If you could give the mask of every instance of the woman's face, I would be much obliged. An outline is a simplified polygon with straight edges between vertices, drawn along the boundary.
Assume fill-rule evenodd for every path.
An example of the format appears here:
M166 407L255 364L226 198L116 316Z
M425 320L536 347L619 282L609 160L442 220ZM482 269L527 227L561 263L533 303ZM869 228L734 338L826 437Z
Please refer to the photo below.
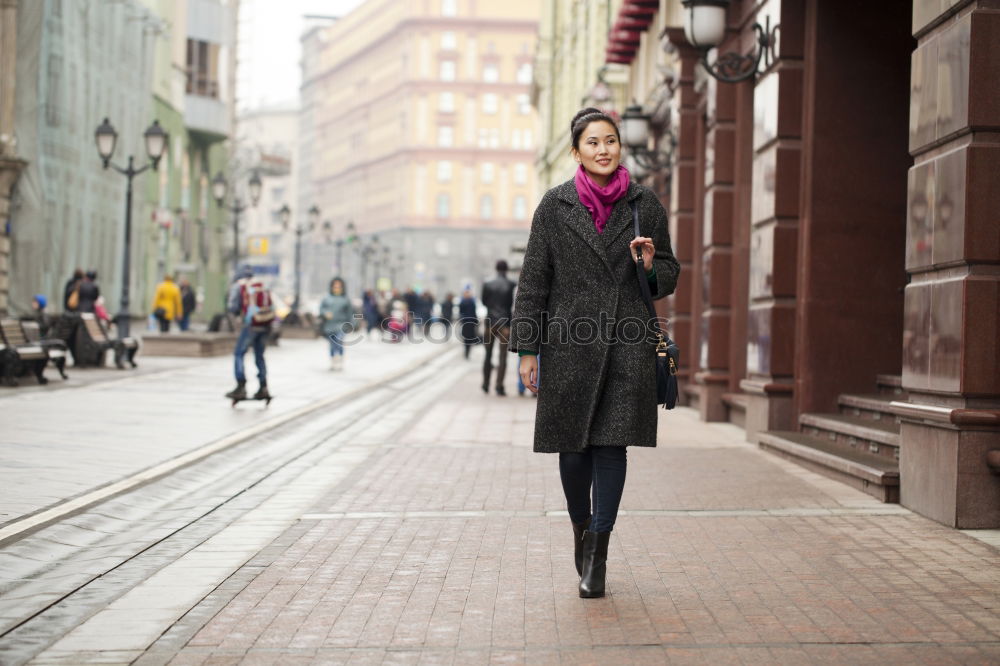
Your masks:
M337 295L343 295L344 291L343 283L338 280L332 283L330 290L332 294Z
M591 178L600 186L606 185L610 177L617 169L620 163L621 155L621 148L615 128L609 122L602 120L590 122L580 136L579 147L573 150L574 156L582 165Z

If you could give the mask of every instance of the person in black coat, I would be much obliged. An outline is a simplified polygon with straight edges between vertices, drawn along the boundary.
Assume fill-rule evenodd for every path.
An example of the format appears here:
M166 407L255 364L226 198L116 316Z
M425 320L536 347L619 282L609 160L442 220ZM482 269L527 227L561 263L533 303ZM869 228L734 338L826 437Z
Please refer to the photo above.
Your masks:
M182 314L179 321L180 330L185 331L189 330L191 315L195 312L197 305L197 300L196 295L190 283L187 279L181 279L180 286L182 309Z
M96 282L97 276L96 271L91 270L86 272L84 278L79 287L79 298L78 311L84 313L93 313L95 304L100 296L100 291Z
M484 377L482 387L484 393L488 393L492 368L492 354L494 343L499 343L499 357L495 388L497 395L504 396L505 392L503 384L506 368L510 323L512 315L513 297L516 284L506 277L508 267L507 262L501 259L496 264L497 276L483 285L482 302L487 309L487 318L484 324L484 340L485 356L483 370Z
M538 396L535 422L534 451L559 453L559 470L574 533L574 555L580 579L579 595L586 598L604 596L608 544L625 484L626 446L655 446L657 426L655 343L635 266L639 259L654 298L662 298L675 291L680 267L671 250L665 210L654 192L632 180L621 164L620 136L615 120L596 108L580 110L570 124L572 153L580 165L573 179L546 192L535 212L520 275L510 347L521 356L520 374L526 386ZM634 234L633 209L639 216L640 235ZM539 373L537 354L545 357L544 371Z
M451 326L454 316L454 295L450 291L441 302L440 307L441 313L440 317L446 328L446 331L450 331Z
M467 361L469 358L471 349L473 345L478 344L479 340L477 331L479 324L476 301L472 293L471 289L466 288L464 291L458 307L460 330L464 348L464 356Z

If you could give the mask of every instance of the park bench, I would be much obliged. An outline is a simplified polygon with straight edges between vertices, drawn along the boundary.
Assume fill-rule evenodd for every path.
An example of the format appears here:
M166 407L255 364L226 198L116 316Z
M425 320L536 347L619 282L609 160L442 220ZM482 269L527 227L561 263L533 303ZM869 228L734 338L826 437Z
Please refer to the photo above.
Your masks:
M11 355L11 362L5 364L4 375L4 382L9 385L17 385L16 377L29 370L35 375L39 384L46 384L48 380L44 376L44 369L50 359L42 345L30 343L25 337L19 323L16 319L5 318L0 320L0 337L6 349Z
M104 350L110 349L114 350L114 363L120 369L124 369L124 362L127 361L134 368L138 366L134 360L139 344L136 338L128 337L121 340L115 340L111 339L100 320L92 313L81 313L81 331L89 338L94 341ZM100 357L103 361L103 350Z
M55 338L43 338L40 331L40 327L37 321L29 320L21 320L21 328L25 337L29 343L39 345L45 350L49 360L59 373L64 380L68 378L65 372L65 368L68 351L65 341Z

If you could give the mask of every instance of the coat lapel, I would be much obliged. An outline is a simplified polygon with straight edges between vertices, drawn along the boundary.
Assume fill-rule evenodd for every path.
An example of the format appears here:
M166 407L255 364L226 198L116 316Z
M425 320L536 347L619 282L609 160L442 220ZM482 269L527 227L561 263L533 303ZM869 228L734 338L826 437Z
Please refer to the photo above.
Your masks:
M606 247L610 247L621 235L627 231L629 242L634 237L631 202L638 198L641 192L640 188L632 182L625 196L615 204L611 215L601 236Z
M579 200L574 181L572 179L558 187L558 195L560 199L572 206L569 210L564 222L587 243L597 255L601 261L610 272L610 265L607 259L603 239L597 232L592 218L589 211Z

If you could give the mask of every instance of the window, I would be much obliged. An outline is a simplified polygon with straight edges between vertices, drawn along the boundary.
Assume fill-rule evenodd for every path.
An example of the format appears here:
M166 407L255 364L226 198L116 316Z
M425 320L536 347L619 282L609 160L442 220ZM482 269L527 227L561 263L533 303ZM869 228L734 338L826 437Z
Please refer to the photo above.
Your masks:
M529 115L531 111L530 95L526 94L519 94L516 99L517 107L517 112L521 115Z
M437 197L436 208L436 213L438 218L448 218L450 215L450 196L446 193L439 193Z
M481 148L487 148L489 141L489 131L485 128L480 128L478 132L478 140L477 145Z
M493 215L493 199L491 195L487 194L481 197L480 202L480 218L487 220L492 219Z
M500 148L500 130L497 128L493 128L489 130L489 148Z
M456 78L456 62L451 60L444 60L439 63L439 77L441 81L454 81Z
M483 81L487 83L495 83L499 81L499 69L496 63L486 63L483 68Z
M454 113L454 93L448 92L442 92L439 96L439 102L438 111L444 113Z
M482 96L482 109L483 113L491 115L498 113L498 96L493 93L487 93Z
M441 16L457 16L457 0L441 0Z
M521 64L518 68L516 76L517 82L523 84L530 84L532 81L532 64L527 62Z
M513 129L511 135L511 148L516 149L521 149L521 130L517 129Z
M514 165L513 175L515 185L525 185L527 181L527 165L522 163L518 163Z
M529 128L523 131L523 145L524 149L532 149L533 137L532 132Z
M218 98L219 90L218 70L219 62L219 45L203 41L188 39L186 57L186 92L195 95Z
M450 182L452 177L452 163L449 161L441 161L437 163L437 178L438 182Z
M457 46L457 42L455 33L451 31L446 31L441 34L440 43L442 50L455 50Z
M484 184L492 184L494 180L495 169L492 163L487 162L481 164L480 173L481 171L481 182Z
M451 147L453 144L453 134L454 136L453 128L449 126L439 126L437 133L437 145L441 147Z
M520 195L514 197L512 209L514 219L519 220L523 220L527 218L526 200L524 196Z

